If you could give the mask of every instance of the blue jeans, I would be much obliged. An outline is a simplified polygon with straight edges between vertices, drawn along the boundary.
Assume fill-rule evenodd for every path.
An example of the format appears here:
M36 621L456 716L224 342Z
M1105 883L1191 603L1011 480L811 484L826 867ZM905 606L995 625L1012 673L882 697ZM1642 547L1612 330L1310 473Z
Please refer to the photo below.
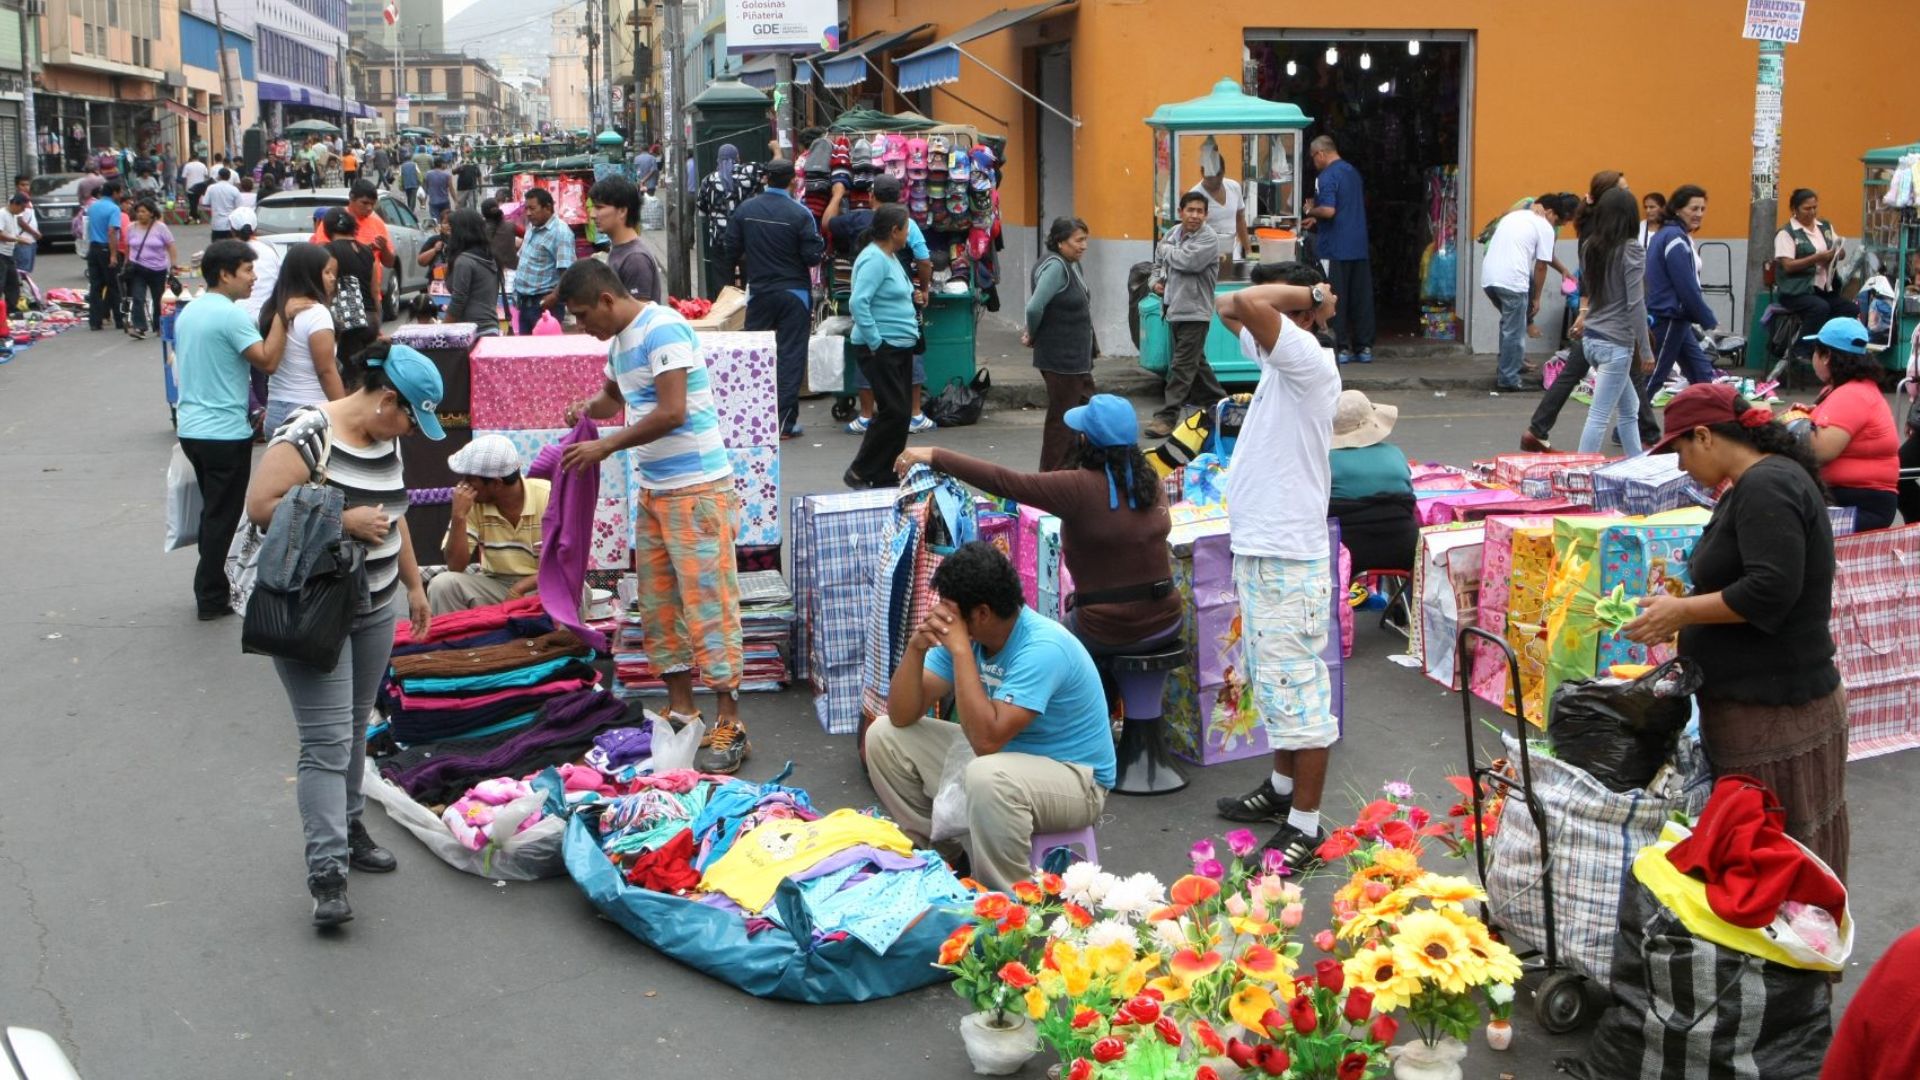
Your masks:
M1499 355L1496 382L1499 388L1513 388L1521 385L1528 318L1529 298L1527 294L1488 286L1483 290L1500 314Z
M1595 389L1579 445L1582 454L1601 451L1610 427L1618 433L1624 455L1637 456L1643 449L1639 437L1639 395L1631 378L1634 348L1613 343L1588 333L1583 342L1585 354L1595 374Z
M544 310L544 294L532 295L515 292L515 329L519 335L530 335Z

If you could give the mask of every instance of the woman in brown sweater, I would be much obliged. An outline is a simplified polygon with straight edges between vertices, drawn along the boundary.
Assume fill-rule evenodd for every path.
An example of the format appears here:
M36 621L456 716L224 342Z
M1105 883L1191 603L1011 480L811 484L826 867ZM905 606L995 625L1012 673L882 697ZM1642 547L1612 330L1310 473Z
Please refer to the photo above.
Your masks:
M1167 539L1171 523L1163 486L1138 449L1137 418L1126 399L1103 393L1066 412L1064 422L1079 435L1078 468L1026 474L950 450L909 448L895 462L901 472L920 462L970 485L1060 517L1062 557L1076 587L1067 624L1094 658L1111 698L1114 690L1106 658L1172 642L1180 628L1183 605L1174 587Z

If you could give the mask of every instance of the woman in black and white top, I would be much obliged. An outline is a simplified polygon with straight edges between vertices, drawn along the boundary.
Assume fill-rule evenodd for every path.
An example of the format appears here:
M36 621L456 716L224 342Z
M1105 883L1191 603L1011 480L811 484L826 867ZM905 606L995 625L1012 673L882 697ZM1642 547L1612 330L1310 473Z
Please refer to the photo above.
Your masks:
M404 587L414 638L424 638L430 622L430 608L405 522L409 498L402 474L399 439L417 427L431 440L444 437L434 413L444 388L435 365L409 346L378 343L354 359L364 372L357 393L295 411L275 434L252 478L246 505L251 522L267 529L282 498L324 463L325 482L344 495L343 533L366 546L367 595L336 665L330 670L276 657L273 662L291 702L300 743L296 780L316 926L334 926L353 917L345 895L347 868L380 873L395 868L394 857L375 843L359 820L365 801L360 789L367 720L389 661L397 612L392 598Z
M259 316L263 337L270 333L274 321L283 319L288 323L287 345L278 364L270 371L263 430L275 433L296 408L346 397L347 389L336 351L336 336L330 305L336 286L337 263L329 251L318 244L300 243L291 247L282 265L276 284Z

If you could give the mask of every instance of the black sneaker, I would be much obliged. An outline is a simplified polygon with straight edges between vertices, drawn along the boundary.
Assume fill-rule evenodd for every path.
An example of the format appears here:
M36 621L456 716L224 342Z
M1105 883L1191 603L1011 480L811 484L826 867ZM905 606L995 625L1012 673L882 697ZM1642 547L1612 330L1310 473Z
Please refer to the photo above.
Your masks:
M1263 779L1258 787L1246 794L1238 797L1224 797L1217 800L1216 805L1219 815L1227 820L1239 822L1265 822L1284 823L1291 808L1291 797L1276 792L1269 777Z
M1263 851L1273 850L1281 852L1285 863L1293 875L1304 875L1320 867L1323 861L1316 852L1326 839L1324 831L1318 830L1313 834L1308 834L1289 824L1283 824L1279 830L1263 844Z
M362 821L354 820L349 823L348 831L349 863L353 869L373 873L383 873L393 871L397 866L397 860L391 852L379 846L370 835Z
M730 775L736 772L751 749L744 726L737 719L730 722L723 718L717 721L715 727L706 735L694 761L694 767L700 772L724 775Z
M335 866L326 870L308 877L309 890L314 900L313 925L323 928L336 926L351 920L354 916L346 896L346 873Z

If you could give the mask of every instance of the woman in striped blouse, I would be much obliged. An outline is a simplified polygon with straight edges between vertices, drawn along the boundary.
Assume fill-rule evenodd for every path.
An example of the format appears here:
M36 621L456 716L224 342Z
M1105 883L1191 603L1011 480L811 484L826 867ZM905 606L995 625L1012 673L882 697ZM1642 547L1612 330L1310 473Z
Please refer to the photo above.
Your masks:
M317 472L344 495L343 532L366 546L367 593L336 665L329 671L277 657L273 661L292 705L300 743L297 770L297 799L303 822L309 883L316 926L334 926L353 917L345 895L347 868L380 873L394 869L394 857L375 843L359 819L365 803L360 787L367 721L390 656L397 614L393 597L404 587L414 638L426 636L431 611L404 519L409 499L402 475L399 439L416 427L431 440L444 437L435 413L444 389L435 365L409 346L377 343L358 355L353 366L363 372L358 390L339 399L295 410L275 433L250 485L246 510L254 525L267 528L283 496Z

